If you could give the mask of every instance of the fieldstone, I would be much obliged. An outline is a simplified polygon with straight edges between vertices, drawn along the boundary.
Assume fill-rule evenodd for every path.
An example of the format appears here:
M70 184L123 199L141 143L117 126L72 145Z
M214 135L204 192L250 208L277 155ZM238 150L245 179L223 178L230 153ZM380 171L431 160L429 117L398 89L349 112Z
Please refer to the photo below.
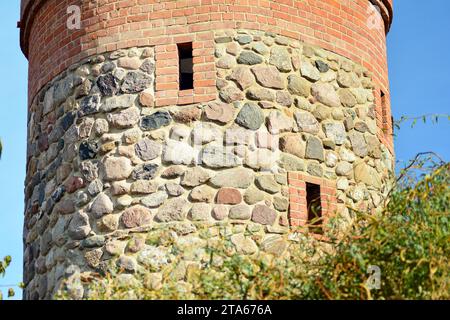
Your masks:
M338 158L336 154L332 151L327 151L325 155L325 162L326 166L331 168L335 167L338 161Z
M140 68L140 70L144 71L145 72L150 75L152 75L154 73L155 69L155 65L152 61L151 59L146 59L142 64Z
M262 86L267 88L276 89L284 89L284 83L277 68L273 66L256 66L251 69L256 78L257 82Z
M301 96L306 98L309 97L311 90L311 84L306 80L296 75L290 75L288 78L288 85L287 89L291 94Z
M261 42L257 42L252 45L252 50L259 54L264 55L268 54L269 52L269 50L267 46Z
M73 176L69 178L64 185L65 189L67 193L71 194L85 186L84 180L82 178L74 176Z
M69 225L68 230L69 236L74 240L81 240L87 237L91 231L91 228L89 222L89 218L87 214L81 211L79 211L73 215L73 217Z
M349 136L353 151L356 155L362 158L363 158L368 155L368 149L367 144L364 138L364 135L360 133L356 132L350 132Z
M217 68L224 69L229 69L233 68L236 64L236 61L234 57L230 55L225 55L225 56L219 59L216 64Z
M219 38L215 38L215 42L219 44L228 43L232 41L232 38L230 37L217 37Z
M230 209L229 216L230 219L241 220L249 220L251 217L251 211L249 206L245 205L237 205L239 206L234 206Z
M168 194L164 191L159 191L155 193L141 199L141 203L145 206L151 208L156 208L160 206L164 201L168 199Z
M131 176L132 176L133 180L151 180L155 178L157 174L159 167L157 164L153 164L151 163L149 164L144 164L139 166L134 169Z
M123 255L121 256L120 256L116 263L118 268L122 269L126 272L135 273L138 267L137 261L132 257Z
M161 271L163 267L169 264L169 260L167 252L163 249L152 246L145 246L145 249L140 252L137 259L139 263L144 266L152 272L157 272Z
M242 196L239 190L232 188L221 188L218 192L216 202L219 204L226 204L233 205L238 204L242 202Z
M344 88L356 87L360 87L360 82L356 74L354 73L348 72L342 71L344 70L339 70L337 76L337 81L339 85L340 86Z
M321 164L313 163L309 163L307 169L307 173L312 176L321 177L323 176L323 168L319 165Z
M271 134L279 134L279 133L292 131L293 127L293 120L279 111L272 111L267 119L267 125L268 129Z
M150 223L151 221L151 217L152 215L150 210L145 207L140 205L136 205L125 210L122 215L121 220L123 224L126 228L134 228L142 226Z
M118 59L118 67L126 69L133 70L139 69L142 63L140 59L137 57L131 57L133 58L127 57L123 57Z
M320 72L308 61L303 61L301 64L300 71L301 75L308 80L312 82L315 82L319 80L320 78Z
M139 122L140 116L140 112L138 108L137 107L133 107L116 113L110 113L107 115L107 119L111 126L118 128L129 128L134 126Z
M243 128L237 127L233 127L228 129L225 131L225 144L228 145L249 145L251 140L253 137L253 133Z
M263 88L255 87L253 87L248 90L246 95L249 100L258 101L275 101L275 94L271 91L267 89Z
M121 96L116 96L106 99L104 103L100 106L100 111L105 112L109 112L113 111L117 109L126 109L134 106L134 103L136 99L136 96L132 95L119 95Z
M257 147L262 148L268 149L274 151L279 148L278 147L279 143L279 139L277 135L271 135L270 133L262 131L258 131L256 134L256 143Z
M317 120L311 113L303 111L296 111L294 115L295 119L300 130L300 132L304 132L312 134L316 134L319 132L320 128L319 123Z
M95 122L93 127L94 131L97 136L100 136L108 132L109 130L109 125L106 119L97 119Z
M353 117L349 116L347 116L346 118L345 116L344 122L343 122L346 129L346 131L351 131L354 127L354 122Z
M283 168L288 171L304 171L305 168L304 161L295 156L289 154L283 153L280 158L280 166Z
M149 108L154 107L155 101L155 99L152 93L147 91L142 91L139 96L139 102L143 107L147 107Z
M221 221L227 218L228 214L228 210L226 206L224 205L219 205L214 207L211 213L212 217L216 220Z
M337 189L340 190L344 191L348 190L349 186L349 182L347 178L339 178L336 183Z
M252 213L252 221L263 225L273 225L276 220L277 216L277 212L274 210L264 205L256 205L253 210Z
M277 210L283 212L288 210L289 205L289 201L287 198L275 197L274 198L274 202L273 200L274 208Z
M119 85L118 80L113 74L109 73L108 74L101 76L97 79L97 86L103 96L111 96L115 95L118 91L119 89Z
M245 90L251 86L254 82L254 77L248 68L243 66L239 66L235 68L234 68L230 76L229 75L229 79L235 81L239 86L242 90Z
M209 204L203 203L194 203L188 215L188 218L192 221L205 221L209 220L210 217L211 207Z
M101 102L101 96L98 94L94 94L83 98L80 103L80 109L78 112L79 117L80 117L93 114L98 113L100 108Z
M365 137L367 143L369 155L374 158L376 159L380 159L382 156L382 151L380 147L381 144L376 136L368 135Z
M132 204L134 199L130 196L128 195L124 195L119 197L118 197L116 201L118 210L119 209L124 209L128 207ZM135 193L137 192L132 192Z
M190 169L185 172L182 179L181 180L181 185L189 187L195 187L205 183L210 179L210 175L208 171L205 170L200 167L195 167Z
M158 184L154 181L144 180L138 180L134 182L133 182L130 187L130 192L133 194L150 194L156 192L158 188Z
M162 178L169 179L174 179L179 177L182 176L185 171L185 169L184 167L179 165L174 165L176 166L171 166L164 170L162 174L161 175Z
M359 132L364 133L369 131L369 127L368 126L365 122L359 121L355 123L354 129Z
M324 62L320 60L316 60L315 63L316 66L318 70L322 73L324 73L328 72L330 68L327 63Z
M222 146L218 145L210 145L203 148L201 155L201 162L208 167L213 168L229 168L236 167L242 164L242 161L235 155L227 151L227 149Z
M172 140L167 140L164 146L162 160L165 162L177 164L183 164L187 165L191 164L196 156L196 152L190 145L185 142L176 141Z
M270 64L276 66L279 71L284 72L290 72L292 69L291 58L289 53L286 48L280 47L273 47L271 51L270 59L269 62Z
M324 161L324 150L323 145L321 140L314 136L310 136L307 141L306 144L306 150L305 157L308 159L312 159L322 161Z
M251 43L253 41L253 37L249 35L239 35L234 39L241 45L245 45Z
M363 183L367 185L368 186L372 186L380 190L382 183L380 176L376 170L362 161L359 162L357 162L354 166L354 171L355 179L357 183Z
M252 255L253 254L257 252L258 248L256 244L250 237L246 237L242 234L237 234L232 236L231 237L231 241L235 247L238 254Z
M104 215L109 214L113 212L114 208L113 204L111 200L106 194L103 193L98 196L97 197L92 204L90 210L96 218L100 218Z
M226 104L218 102L213 102L208 104L205 108L205 115L208 120L215 121L225 124L233 120L234 118L235 108L230 104Z
M202 110L196 106L192 106L194 107L184 107L176 112L173 113L173 119L178 122L183 123L189 124L193 122L198 121L201 119L202 114Z
M349 163L344 161L342 161L338 163L336 167L336 173L338 176L342 176L349 177L351 176L353 172L353 168L352 164Z
M350 108L354 107L357 103L357 101L355 97L349 89L340 89L338 92L338 94L340 98L340 100L344 107Z
M258 177L257 177L255 182L257 187L264 191L265 191L271 194L275 194L281 191L280 185L276 182L276 181L273 175L263 175Z
M95 142L85 141L80 144L79 151L79 156L81 160L82 161L86 160L93 159L97 156L98 148L98 144Z
M329 119L331 116L332 108L330 108L326 106L321 104L317 104L314 109L313 114L313 115L317 120L321 121Z
M323 130L327 137L331 139L336 145L342 145L346 141L347 137L346 131L344 126L343 123L335 123L327 122L329 123L324 123L322 124Z
M267 235L263 240L261 243L261 250L270 254L272 254L276 256L282 256L285 251L286 251L287 247L288 246L286 241L284 240L282 236L278 235Z
M184 195L185 190L183 187L176 183L175 183L170 182L165 184L165 189L166 189L169 196L177 197L182 195L183 193Z
M341 103L340 104L340 99L334 88L331 84L327 83L316 83L311 86L312 94L315 99L321 103L330 107L336 107L336 108L340 107Z
M244 95L242 91L237 88L232 86L228 86L220 91L219 95L222 100L227 103L232 103L238 101L240 101L244 99Z
M215 193L216 195L216 190L213 188L207 185L201 185L196 187L191 191L190 196L190 200L194 202L205 202L210 203L214 201Z
M148 88L152 83L152 77L149 75L141 72L135 71L130 71L132 72L128 72L124 79L122 84L121 91L124 93L138 93Z
M117 181L127 179L130 175L133 169L131 163L130 159L123 157L109 157L104 160L102 168L104 174L105 180L110 181Z
M349 150L345 148L340 148L339 153L341 160L349 162L354 162L356 159L355 155Z
M106 253L107 253L112 256L119 256L123 253L125 245L125 243L121 241L115 240L111 240L106 243L105 248Z
M263 58L259 55L251 51L245 50L241 52L241 53L237 59L237 61L239 64L250 65L254 65L259 64L263 62Z
M145 138L135 145L135 151L137 156L144 161L147 161L155 159L161 154L161 144L153 140L151 140L147 138Z
M264 115L258 105L246 103L239 113L236 119L236 123L248 129L253 130L258 130L264 122Z
M109 232L113 232L117 230L119 226L119 216L117 215L107 215L102 217L99 223L99 227L101 231Z
M82 248L96 248L101 247L105 244L106 240L105 236L101 235L94 235L83 240L80 245L81 245Z
M161 222L182 221L186 218L187 212L188 203L185 199L179 198L175 198L169 200L159 209L157 215L156 213L155 219L157 222Z
M281 137L280 139L280 150L287 153L294 155L300 158L304 158L305 156L305 144L300 135L296 134L291 134Z
M244 168L236 168L222 171L215 175L210 181L212 185L218 188L225 187L244 189L248 188L253 182L254 178L254 173L252 170Z
M145 131L155 130L169 125L172 121L172 119L169 113L164 111L159 111L150 115L143 117L140 124L140 127Z
M277 91L276 96L276 101L279 105L287 107L290 107L294 101L293 101L292 97L288 92L282 91Z

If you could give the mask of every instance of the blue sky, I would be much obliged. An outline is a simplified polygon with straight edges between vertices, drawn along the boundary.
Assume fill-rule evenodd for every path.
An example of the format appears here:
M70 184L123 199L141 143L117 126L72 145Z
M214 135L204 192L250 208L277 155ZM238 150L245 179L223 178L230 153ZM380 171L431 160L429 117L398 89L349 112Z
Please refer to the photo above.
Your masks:
M417 1L405 0L394 0L395 10L394 24L388 38L388 50L393 116L398 119L401 115L414 116L431 113L448 114L450 110L450 38L447 34L450 30L450 20L447 15L450 10L450 0L429 0L426 5L418 5ZM5 278L0 279L0 286L20 282L22 275L23 183L25 175L26 145L27 79L27 62L19 49L19 34L16 23L19 18L19 0L0 1L0 10L3 14L0 20L0 42L3 46L0 50L0 136L4 143L4 154L0 164L0 258L6 255L13 255L13 262ZM397 160L403 162L412 158L420 151L434 151L441 155L446 161L450 161L450 123L446 118L437 125L419 123L413 130L406 124L398 131L395 141Z

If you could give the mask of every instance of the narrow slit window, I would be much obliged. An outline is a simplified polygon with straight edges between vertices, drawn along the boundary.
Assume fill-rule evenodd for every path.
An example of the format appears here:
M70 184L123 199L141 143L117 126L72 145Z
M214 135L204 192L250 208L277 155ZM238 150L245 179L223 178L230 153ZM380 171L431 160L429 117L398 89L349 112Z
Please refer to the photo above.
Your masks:
M193 89L193 50L192 43L184 43L182 44L178 44L179 69L179 90L186 90Z
M386 101L386 97L384 92L382 90L380 93L381 100L382 116L382 122L383 130L385 134L387 133L388 125L388 119Z
M308 183L306 183L306 195L308 215L308 226L310 231L317 234L322 234L322 213L321 196L321 192L320 185Z

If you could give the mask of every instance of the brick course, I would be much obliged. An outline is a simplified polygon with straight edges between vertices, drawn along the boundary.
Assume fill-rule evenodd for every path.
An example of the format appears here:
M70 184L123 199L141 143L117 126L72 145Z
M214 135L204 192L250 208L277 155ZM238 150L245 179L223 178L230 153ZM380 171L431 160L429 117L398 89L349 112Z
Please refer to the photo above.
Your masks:
M381 28L373 28L367 23L371 13L368 0L310 0L304 1L282 0L275 1L261 0L194 0L190 1L120 0L40 0L34 1L22 0L21 46L30 63L29 74L29 97L30 105L38 91L57 75L76 63L92 55L135 46L158 46L170 55L176 43L183 42L187 39L195 39L196 71L195 80L197 85L192 93L168 90L157 94L157 105L178 104L210 101L215 94L213 87L214 72L210 52L214 48L210 31L220 29L236 29L240 28L269 31L306 42L340 54L366 67L373 73L376 93L382 91L386 94L387 108L384 119L390 119L389 90L387 71L385 36L392 21L392 0L369 0L380 6L384 22ZM377 114L380 130L379 136L393 153L391 121L383 121L380 99L377 99ZM70 30L66 27L67 9L71 5L80 5L82 10L82 30ZM170 90L175 84L160 75L157 80L157 88ZM175 72L170 67L159 71L160 73Z

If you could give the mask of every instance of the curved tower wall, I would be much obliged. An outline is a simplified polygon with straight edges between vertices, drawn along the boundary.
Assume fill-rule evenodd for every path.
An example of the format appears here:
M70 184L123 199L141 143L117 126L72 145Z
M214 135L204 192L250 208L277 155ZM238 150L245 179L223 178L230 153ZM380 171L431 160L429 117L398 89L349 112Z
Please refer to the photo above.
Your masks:
M102 272L116 264L132 275L150 269L157 283L161 266L178 259L171 247L154 240L155 235L170 234L181 251L180 282L187 268L205 259L204 245L220 235L229 236L237 253L254 254L261 250L280 255L296 242L288 236L290 228L308 223L307 196L313 185L320 191L323 218L327 220L337 213L349 219L348 207L372 211L379 207L393 174L393 156L385 39L392 17L391 1L348 0L344 1L70 1L22 1L21 46L29 61L29 107L25 226L24 231L25 254L24 265L25 299L49 299L64 279L70 279L73 297L84 295L79 279L94 272ZM180 90L180 50L188 42L192 47L192 88ZM81 9L81 29L70 30L66 23L74 14L66 9L74 5Z

